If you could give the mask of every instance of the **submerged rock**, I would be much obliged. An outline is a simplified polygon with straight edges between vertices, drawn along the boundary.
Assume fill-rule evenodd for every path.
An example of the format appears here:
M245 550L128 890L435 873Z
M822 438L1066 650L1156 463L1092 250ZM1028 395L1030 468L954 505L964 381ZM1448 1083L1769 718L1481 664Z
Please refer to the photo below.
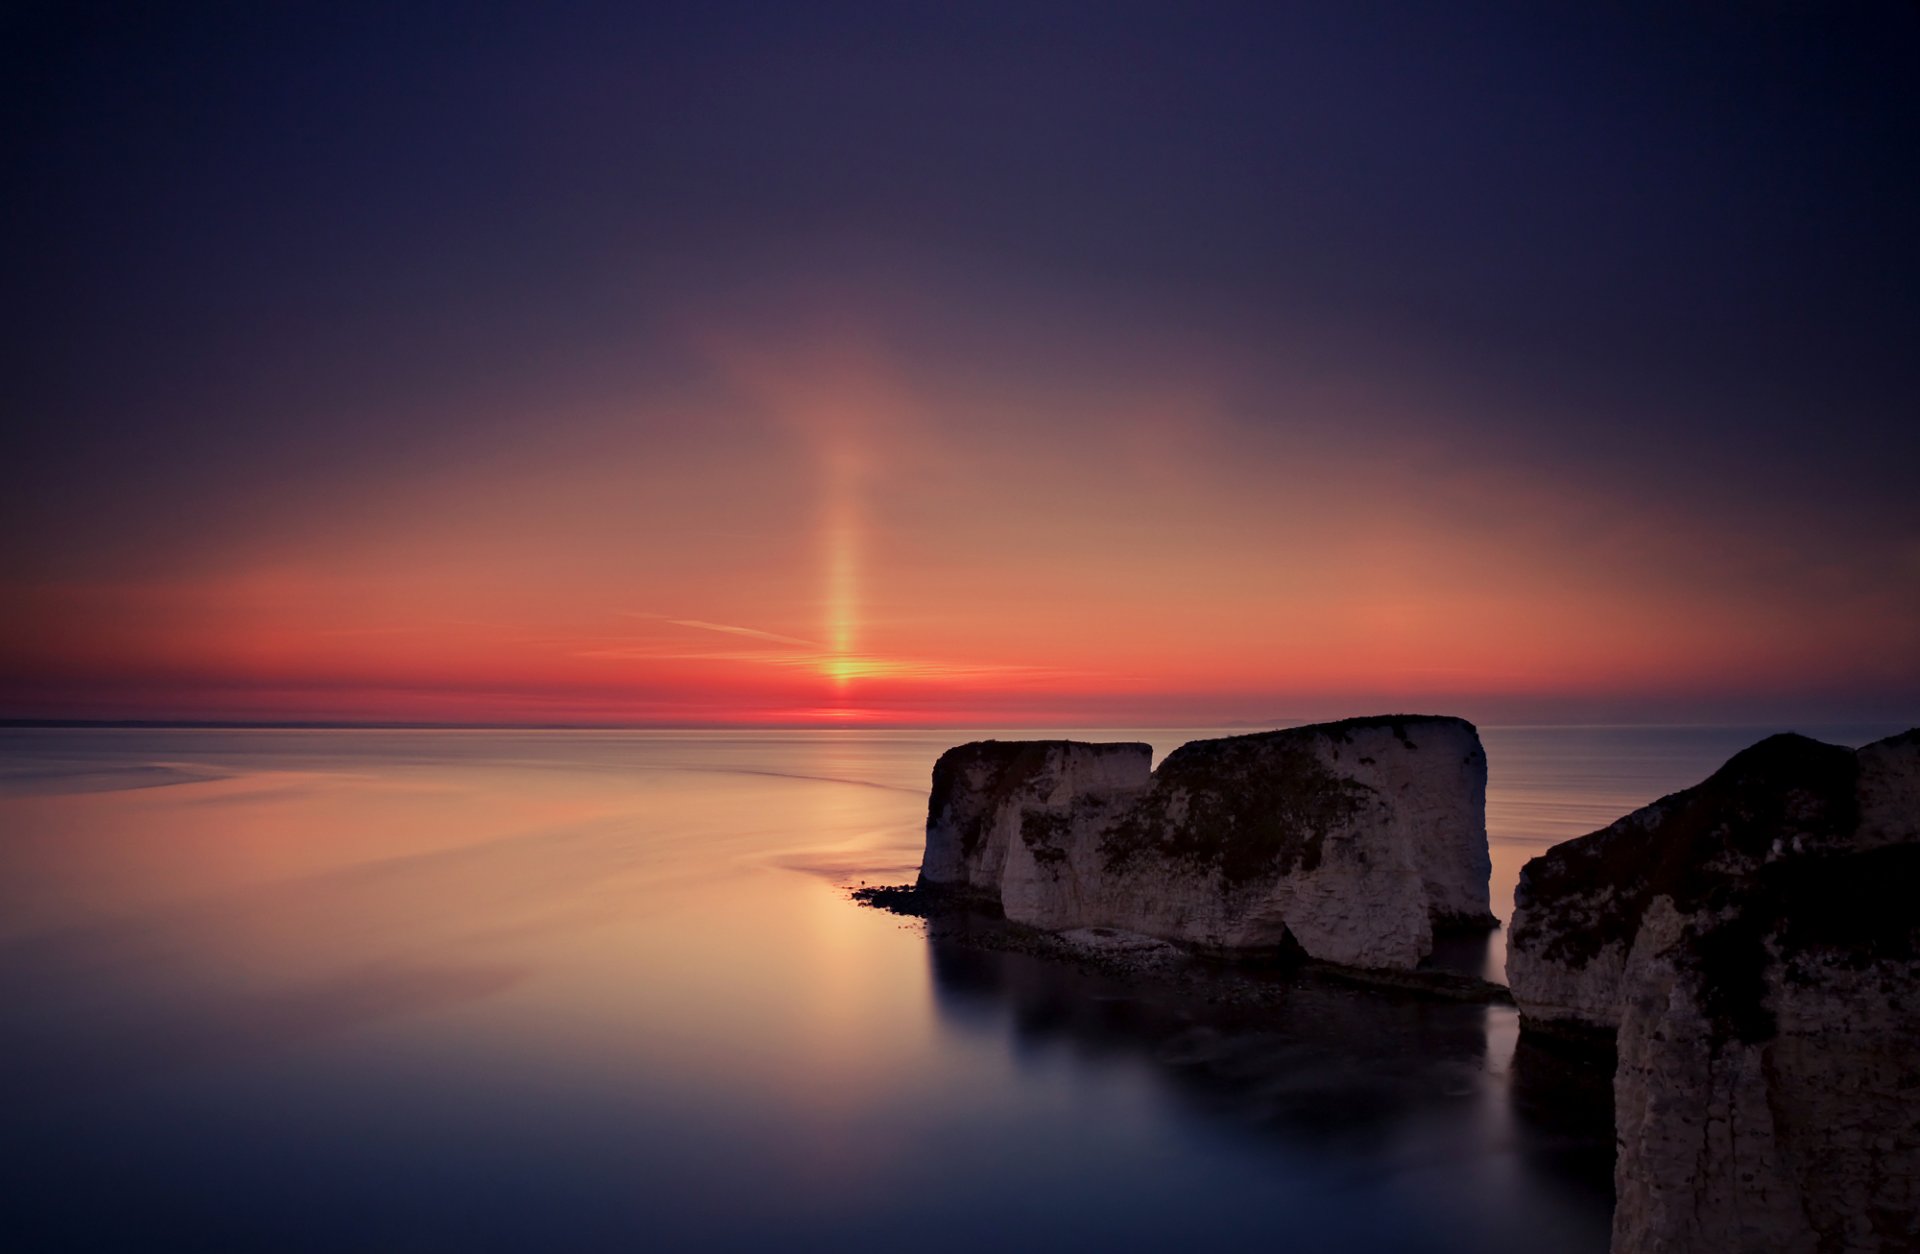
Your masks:
M1454 718L1402 716L1353 720L1186 744L1151 772L1149 746L1058 741L973 743L948 751L935 766L922 881L964 887L998 901L1009 920L1051 930L1114 928L1224 953L1303 950L1309 957L1359 968L1410 969L1430 952L1435 926L1491 926L1484 810L1486 758L1473 725Z
M1854 751L1791 735L1771 737L1736 756L1704 783L1651 804L1601 831L1554 848L1523 869L1509 944L1509 978L1527 1027L1617 1034L1615 1251L1920 1249L1920 730Z

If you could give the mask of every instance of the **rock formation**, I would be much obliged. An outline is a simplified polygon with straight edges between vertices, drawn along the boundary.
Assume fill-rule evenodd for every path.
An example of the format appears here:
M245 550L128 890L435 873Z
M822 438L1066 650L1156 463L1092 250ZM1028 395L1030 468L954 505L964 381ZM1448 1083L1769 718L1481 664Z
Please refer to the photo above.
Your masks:
M1920 730L1852 751L1791 735L1773 737L1743 751L1707 780L1534 859L1522 872L1509 944L1509 981L1528 1027L1617 1033L1615 1251L1812 1251L1920 1249Z
M1151 746L1143 743L1090 743L1065 741L977 741L947 750L934 765L921 877L924 882L967 887L997 901L1009 846L1018 842L1027 813L1034 813L1036 825L1088 798L1117 798L1144 790L1150 782Z
M924 883L964 887L997 900L1010 920L1052 930L1106 926L1215 951L1241 953L1298 947L1314 958L1356 967L1411 969L1430 952L1435 925L1492 925L1487 888L1490 867L1484 821L1486 758L1473 725L1451 717L1387 716L1188 743L1151 772L1149 746L1058 741L972 743L946 752L935 766L922 877Z

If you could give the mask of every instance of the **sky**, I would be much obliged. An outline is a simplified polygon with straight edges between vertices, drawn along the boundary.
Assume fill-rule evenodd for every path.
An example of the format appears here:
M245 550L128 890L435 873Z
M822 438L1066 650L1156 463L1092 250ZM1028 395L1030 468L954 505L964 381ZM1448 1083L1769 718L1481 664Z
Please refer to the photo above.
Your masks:
M4 342L0 344L0 717L682 724L1252 724L1410 709L1499 722L1920 720L1920 7L1909 3L739 4L376 4L11 5L0 19Z

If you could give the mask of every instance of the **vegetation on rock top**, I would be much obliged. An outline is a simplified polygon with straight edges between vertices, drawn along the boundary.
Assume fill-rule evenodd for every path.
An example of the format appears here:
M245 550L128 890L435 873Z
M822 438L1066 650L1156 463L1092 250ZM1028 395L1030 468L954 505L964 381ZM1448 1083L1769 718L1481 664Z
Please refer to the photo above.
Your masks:
M1374 795L1372 788L1330 770L1317 758L1306 738L1285 732L1190 743L1171 754L1154 774L1150 790L1122 813L1100 840L1100 852L1108 871L1123 871L1145 858L1158 857L1202 871L1216 871L1230 886L1263 881L1297 871L1311 871L1319 867L1327 834L1352 820Z

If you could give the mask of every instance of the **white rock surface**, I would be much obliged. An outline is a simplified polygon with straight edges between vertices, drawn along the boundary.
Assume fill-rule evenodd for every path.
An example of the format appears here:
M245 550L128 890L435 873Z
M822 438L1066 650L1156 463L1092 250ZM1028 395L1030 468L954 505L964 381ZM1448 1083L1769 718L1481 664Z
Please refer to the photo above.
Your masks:
M984 742L951 750L936 767L922 880L995 892L1009 919L1055 931L1103 927L1148 935L1200 948L1236 952L1300 946L1311 957L1358 967L1410 969L1430 952L1434 924L1492 924L1486 888L1490 870L1484 819L1486 759L1473 726L1459 719L1409 716L1358 720L1187 744L1148 775L1146 746Z
M1615 1251L1851 1251L1920 1249L1920 730L1853 751L1793 736L1773 737L1741 753L1707 781L1534 860L1522 875L1508 971L1526 1023L1617 1027Z
M1618 1026L1622 1005L1622 980L1633 944L1654 891L1651 877L1661 863L1658 848L1662 833L1685 823L1686 794L1676 794L1639 809L1598 832L1556 846L1522 867L1508 934L1507 976L1528 1027L1552 1031L1611 1033Z
M1009 844L1017 839L1026 814L1066 813L1080 796L1121 796L1145 790L1150 780L1151 747L1143 743L1093 743L1058 741L978 741L944 752L934 767L921 875L923 882L972 888L997 900Z
M1920 747L1915 746L1918 729L1862 747L1857 754L1858 767L1857 796L1860 812L1859 825L1850 842L1859 849L1891 844L1920 843Z
M1760 993L1768 1021L1750 1041L1725 1023L1714 978L1689 959L1695 930L1663 898L1650 910L1628 979L1615 1080L1617 1156L1614 1251L1909 1251L1920 1248L1920 1005L1920 970L1909 958L1866 957L1849 944L1816 941L1782 962L1775 951Z

